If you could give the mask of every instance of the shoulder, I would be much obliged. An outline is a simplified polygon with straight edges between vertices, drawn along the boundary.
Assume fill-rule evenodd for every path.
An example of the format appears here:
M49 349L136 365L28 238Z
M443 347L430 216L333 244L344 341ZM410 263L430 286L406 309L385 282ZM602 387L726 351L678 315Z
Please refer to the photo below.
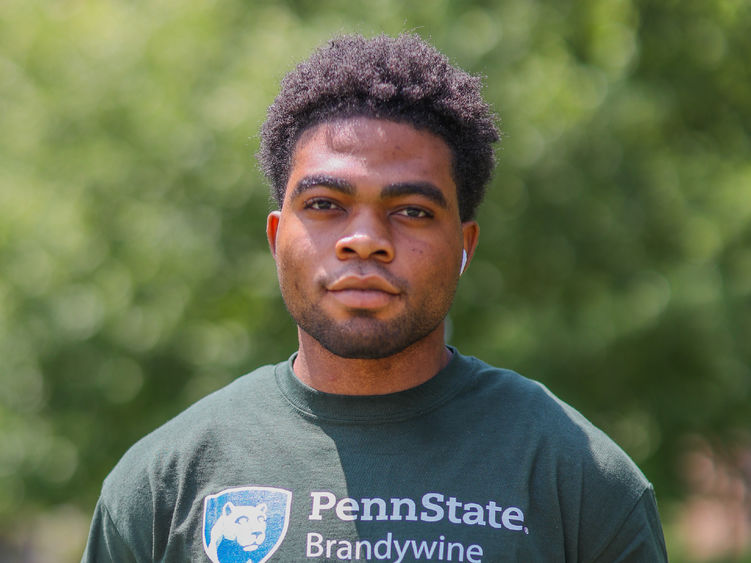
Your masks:
M664 546L652 486L631 458L609 437L574 408L559 398L542 384L511 371L493 367L475 358L464 357L462 361L466 376L470 379L463 397L467 404L464 408L480 416L483 429L495 428L491 433L496 443L503 444L504 455L513 455L525 487L535 499L536 504L546 507L548 516L557 519L566 538L570 556L575 559L604 561L625 546L635 549L635 553L655 553L654 557L627 559L664 561Z
M465 395L476 405L472 412L482 413L485 425L501 425L504 429L504 436L514 442L518 440L518 451L525 451L534 456L537 467L546 466L559 471L559 479L584 474L586 478L619 489L619 495L629 490L628 495L635 503L650 485L631 458L608 436L593 424L575 408L559 398L544 385L510 370L497 368L472 357L462 357L465 373L472 378Z
M177 494L178 485L167 487L167 483L181 479L186 475L193 458L211 446L230 439L234 428L244 420L252 425L254 415L263 412L271 394L275 393L274 370L276 366L267 365L237 379L225 387L203 398L135 443L122 457L104 481L100 498L116 523L122 514L136 514L143 506L151 506L154 495Z

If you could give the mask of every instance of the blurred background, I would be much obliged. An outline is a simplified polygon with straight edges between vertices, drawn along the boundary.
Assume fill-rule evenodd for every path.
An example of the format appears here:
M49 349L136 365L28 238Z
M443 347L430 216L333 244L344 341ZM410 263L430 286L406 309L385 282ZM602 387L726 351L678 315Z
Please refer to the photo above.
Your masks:
M0 561L70 562L79 560L102 479L133 442L199 398L260 365L286 359L296 347L295 329L280 299L264 233L270 198L254 159L260 124L284 73L334 33L418 32L465 69L486 76L486 95L501 118L505 135L494 180L479 216L482 229L479 251L462 283L452 312L450 341L464 352L540 380L613 436L639 464L656 488L672 562L751 561L751 4L746 0L375 0L212 1L208 0L4 0L0 6Z

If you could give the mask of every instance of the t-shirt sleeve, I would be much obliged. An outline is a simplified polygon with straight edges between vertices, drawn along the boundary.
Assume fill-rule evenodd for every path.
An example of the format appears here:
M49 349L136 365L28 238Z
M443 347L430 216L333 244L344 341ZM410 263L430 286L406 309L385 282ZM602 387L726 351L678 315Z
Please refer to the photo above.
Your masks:
M653 490L651 487L646 489L613 538L593 561L593 563L653 563L668 562L665 543Z
M115 562L120 563L137 562L136 558L127 544L122 538L101 498L96 506L86 547L82 559L82 563L100 563Z

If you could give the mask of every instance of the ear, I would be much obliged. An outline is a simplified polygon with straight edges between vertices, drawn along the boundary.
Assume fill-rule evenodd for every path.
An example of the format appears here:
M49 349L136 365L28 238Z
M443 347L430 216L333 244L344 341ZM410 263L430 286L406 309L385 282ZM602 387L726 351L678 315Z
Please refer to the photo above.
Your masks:
M468 268L473 256L479 240L479 224L475 221L467 221L462 224L463 247L467 254L467 261L462 273Z
M272 255L276 258L276 248L277 236L281 215L281 211L272 211L267 218L266 234Z
M230 501L229 500L223 507L222 511L225 516L227 516L231 514L234 510L235 509L235 505Z

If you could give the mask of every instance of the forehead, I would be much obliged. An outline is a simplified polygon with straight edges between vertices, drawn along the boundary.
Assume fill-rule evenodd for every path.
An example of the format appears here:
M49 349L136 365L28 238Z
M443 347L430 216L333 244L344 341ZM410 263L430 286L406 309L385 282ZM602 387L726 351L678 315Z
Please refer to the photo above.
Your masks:
M450 150L445 141L438 136L425 129L420 129L408 123L364 116L357 116L348 118L331 119L306 129L301 136L295 148L295 153L302 145L312 141L319 143L323 142L334 150L347 151L372 146L381 146L385 144L403 144L405 149L409 145L425 145L427 149L442 153L441 156L450 157Z
M324 122L305 131L295 145L287 188L296 184L302 176L313 174L328 174L342 177L352 182L383 183L418 181L429 181L445 191L449 200L456 201L456 187L453 177L453 156L448 144L436 135L426 130L418 129L408 124L386 120L362 117L355 117Z

